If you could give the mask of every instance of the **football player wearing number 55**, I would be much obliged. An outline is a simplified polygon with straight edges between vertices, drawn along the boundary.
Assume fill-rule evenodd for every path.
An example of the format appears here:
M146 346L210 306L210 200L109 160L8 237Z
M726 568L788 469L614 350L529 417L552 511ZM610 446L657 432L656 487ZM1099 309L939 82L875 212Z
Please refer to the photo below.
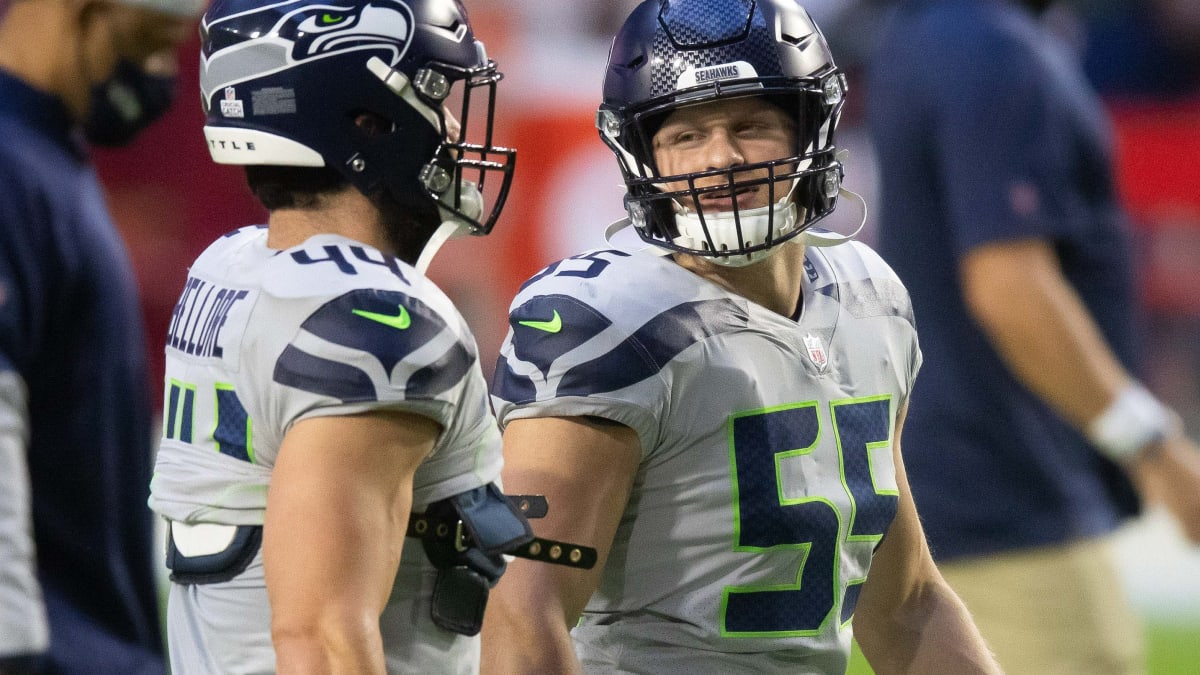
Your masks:
M172 571L167 629L172 673L472 673L478 671L480 623L489 587L505 568L502 552L531 536L528 525L495 485L501 462L500 432L490 408L474 338L456 307L423 273L444 238L457 233L488 234L502 209L515 153L492 143L493 103L500 74L475 36L462 5L455 0L352 0L345 2L215 0L202 20L201 76L207 140L215 162L245 166L249 186L270 213L267 225L244 227L217 239L194 263L172 319L166 349L164 424L150 505L171 523L167 562Z
M906 289L885 263L864 244L815 226L835 208L843 174L833 138L848 84L806 11L790 0L650 0L638 6L620 29L611 51L597 125L624 173L629 218L609 230L611 247L559 261L532 278L516 298L491 391L504 432L506 489L543 491L552 504L545 533L597 547L601 562L589 572L514 563L495 591L484 625L484 672L837 673L846 670L853 631L876 672L990 673L998 670L967 612L931 560L906 482L900 451L901 424L921 357ZM623 224L631 224L642 240L634 251L616 241Z

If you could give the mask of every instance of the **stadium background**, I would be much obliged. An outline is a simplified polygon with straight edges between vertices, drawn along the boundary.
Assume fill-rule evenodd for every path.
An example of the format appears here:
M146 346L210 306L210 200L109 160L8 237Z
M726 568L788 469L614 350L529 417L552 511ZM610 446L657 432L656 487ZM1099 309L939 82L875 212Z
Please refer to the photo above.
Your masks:
M431 274L460 305L478 339L485 368L490 370L505 332L507 303L523 280L557 257L602 244L603 227L622 216L621 183L612 158L592 127L609 39L633 1L589 2L582 0L467 0L475 27L507 76L501 88L498 139L519 150L515 181L506 210L492 236L450 242L432 265ZM1163 56L1161 46L1146 39L1143 22L1151 6L1164 7L1174 0L1085 0L1082 12L1057 18L1077 39L1116 126L1119 181L1123 197L1136 222L1147 345L1146 378L1156 392L1183 412L1192 437L1200 436L1200 52ZM127 149L98 152L98 163L118 225L127 239L142 289L155 397L161 401L162 338L190 261L215 237L239 225L265 222L265 214L246 191L241 169L211 165L203 140L197 92L197 41L182 50L180 94L170 113ZM1165 514L1152 512L1125 530L1120 551L1125 584L1150 627L1151 675L1195 674L1200 657L1200 551L1186 546ZM824 28L841 65L850 71L851 95L838 144L850 149L846 183L872 202L876 170L861 122L862 83L855 75L870 44L871 29L886 15L889 0L817 1L806 3ZM1194 9L1182 25L1200 46L1200 12ZM1085 48L1101 39L1112 49L1107 58ZM850 216L842 213L831 225L838 230ZM861 238L872 241L871 219ZM859 659L851 672L869 672ZM1180 6L1200 7L1194 0L1182 0Z

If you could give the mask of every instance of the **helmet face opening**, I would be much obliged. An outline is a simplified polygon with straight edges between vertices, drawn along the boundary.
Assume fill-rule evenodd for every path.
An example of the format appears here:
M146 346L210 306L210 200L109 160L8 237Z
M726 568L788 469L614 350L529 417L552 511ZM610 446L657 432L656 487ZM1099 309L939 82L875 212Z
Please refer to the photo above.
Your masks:
M803 9L788 0L648 0L633 11L614 41L605 82L605 97L596 119L601 137L615 154L627 188L626 205L629 217L642 239L660 248L709 257L718 264L741 265L757 262L834 210L844 170L835 155L834 133L844 100L847 80L834 64L824 38ZM685 107L759 96L785 112L795 133L795 145L784 157L665 176L655 158L654 137L671 114ZM732 194L765 186L769 197L768 208L745 209L731 199L728 209L716 210L710 193Z
M330 166L365 195L387 193L403 204L421 198L432 202L443 220L455 220L474 235L490 232L503 207L511 181L515 151L495 145L493 135L496 86L502 76L472 34L463 6L456 0L352 0L340 3L294 0L268 5L252 0L215 0L202 20L201 91L207 118L205 132L213 159L219 163L249 165ZM381 120L363 129L363 118Z

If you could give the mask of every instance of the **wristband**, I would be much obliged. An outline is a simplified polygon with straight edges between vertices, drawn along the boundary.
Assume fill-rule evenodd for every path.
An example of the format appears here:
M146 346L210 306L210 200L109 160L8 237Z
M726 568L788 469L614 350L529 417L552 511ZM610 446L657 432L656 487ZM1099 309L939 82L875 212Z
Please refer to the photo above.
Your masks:
M1145 446L1161 441L1177 431L1180 423L1177 415L1164 405L1140 384L1130 384L1122 390L1108 407L1102 413L1087 424L1085 432L1088 439L1107 456L1119 462L1131 461Z

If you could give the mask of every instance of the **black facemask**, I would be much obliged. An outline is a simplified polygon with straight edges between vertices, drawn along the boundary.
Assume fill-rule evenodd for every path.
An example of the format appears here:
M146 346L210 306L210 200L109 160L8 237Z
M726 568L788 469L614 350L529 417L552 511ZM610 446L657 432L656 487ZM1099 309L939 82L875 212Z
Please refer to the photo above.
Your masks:
M89 114L84 123L84 133L89 142L100 146L113 147L126 145L139 133L163 115L169 108L174 98L176 81L174 77L149 74L134 64L122 60L118 64L113 74L108 80L93 87Z

